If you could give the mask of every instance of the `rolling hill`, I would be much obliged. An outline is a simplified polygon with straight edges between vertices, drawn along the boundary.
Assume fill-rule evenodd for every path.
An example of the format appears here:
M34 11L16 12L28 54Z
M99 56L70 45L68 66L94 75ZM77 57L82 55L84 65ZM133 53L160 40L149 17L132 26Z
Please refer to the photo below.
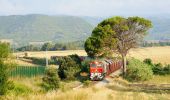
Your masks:
M91 32L96 25L104 19L99 17L75 16L69 16L63 15L53 16L43 15L33 14L31 15L18 15L4 16L0 16L0 39L12 39L12 40L20 45L25 45L29 43L29 42L42 41L66 42L78 41L82 41L86 39L91 33ZM170 40L170 17L159 16L156 16L152 17L145 17L149 19L153 22L153 28L151 29L149 33L151 33L144 39L149 40Z
M38 15L15 15L11 16L0 16L0 39L14 39L12 40L18 43L23 44L27 43L31 41L53 41L68 42L78 40L83 40L87 38L91 32L91 31L93 28L93 26L83 19L79 17L71 16L56 16Z

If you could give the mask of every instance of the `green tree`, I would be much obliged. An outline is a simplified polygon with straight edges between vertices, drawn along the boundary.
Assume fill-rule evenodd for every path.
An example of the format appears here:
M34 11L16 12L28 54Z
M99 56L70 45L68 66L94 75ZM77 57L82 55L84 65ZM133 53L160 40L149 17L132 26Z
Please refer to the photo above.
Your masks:
M45 90L49 91L50 90L54 90L58 89L60 84L59 85L60 80L58 76L57 70L58 69L54 67L50 67L46 69L45 74L45 75L42 80L43 80L43 86L45 89Z
M42 46L41 50L45 51L48 50L46 51L52 50L54 46L53 45L52 43L46 43Z
M8 59L10 55L10 49L8 44L4 43L0 43L0 95L2 95L6 94L6 93L10 86L10 82L8 80L8 76L9 72L10 64L6 62Z
M98 24L98 25L93 31L91 35L92 36L88 38L85 43L85 49L87 53L90 57L97 57L102 55L108 52L113 52L113 51L118 53L122 56L123 66L123 70L125 76L126 68L126 56L128 52L131 48L135 48L139 46L140 43L143 39L147 32L152 26L152 22L143 18L137 17L130 17L126 18L120 17L113 17L108 19L107 19Z

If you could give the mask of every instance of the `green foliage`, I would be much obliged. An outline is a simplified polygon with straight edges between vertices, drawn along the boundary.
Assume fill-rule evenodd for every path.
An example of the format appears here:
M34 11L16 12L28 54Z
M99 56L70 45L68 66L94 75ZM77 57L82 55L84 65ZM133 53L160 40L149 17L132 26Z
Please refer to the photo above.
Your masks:
M75 80L79 73L81 69L80 65L76 63L78 62L74 61L76 60L72 58L69 56L65 56L67 57L62 57L58 59L59 65L58 73L60 78L62 79L71 80Z
M10 49L9 44L3 43L0 42L0 60L2 60L8 58L10 54Z
M170 44L169 40L165 40L161 41L161 39L159 42L157 41L154 42L153 40L153 42L145 41L140 45L143 47L150 47L163 46L170 46Z
M69 57L71 57L77 64L81 65L81 61L80 57L76 54L72 54L74 55L69 55Z
M20 51L40 51L41 50L41 46L36 45L38 46L34 45L28 45L26 46L20 47L15 50ZM13 47L13 49L14 49L14 48Z
M28 94L33 92L33 90L27 86L23 84L14 83L13 86L13 90L12 88L9 92L9 94L18 95L28 95Z
M89 71L90 67L89 63L94 60L92 59L87 59L85 60L80 64L82 65L81 72L85 72L90 73L90 69Z
M132 59L129 59L128 64L126 76L125 78L130 81L144 81L152 78L153 74L151 67L151 66L142 62L141 61L134 58L130 58Z
M44 87L46 91L53 90L55 90L59 88L60 83L58 82L60 82L57 71L57 68L51 67L50 67L46 69L45 75L42 80L43 80L43 85L42 83L43 89Z
M52 50L53 46L53 44L51 43L46 43L42 46L41 50L44 51L48 51Z
M0 95L2 95L6 94L9 89L11 83L8 79L9 75L7 74L9 74L9 70L11 66L11 64L6 62L5 62L9 57L10 53L10 49L8 44L4 43L0 43Z
M114 17L107 19L98 24L96 28L94 28L93 33L92 31L91 37L88 38L85 43L85 49L89 57L97 57L105 55L106 57L107 55L111 56L111 53L113 50L118 52L123 56L125 57L128 51L129 50L138 46L140 41L143 39L146 34L146 33L152 26L151 21L144 19L145 18L135 17L124 18L122 17Z
M146 60L145 58L143 62L149 65L153 66L152 60L150 58L146 58Z
M170 65L166 65L164 66L160 63L154 64L153 65L152 60L147 58L147 60L146 58L143 62L151 66L153 73L157 75L163 75L170 74Z

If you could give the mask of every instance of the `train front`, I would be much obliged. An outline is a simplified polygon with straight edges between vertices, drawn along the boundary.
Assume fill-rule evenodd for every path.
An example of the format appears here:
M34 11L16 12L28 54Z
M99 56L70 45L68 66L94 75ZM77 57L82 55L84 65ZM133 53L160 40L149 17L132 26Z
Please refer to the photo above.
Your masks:
M96 61L94 61L90 63L90 79L93 80L102 80L104 77L103 73L104 69L103 71L103 66L102 62Z

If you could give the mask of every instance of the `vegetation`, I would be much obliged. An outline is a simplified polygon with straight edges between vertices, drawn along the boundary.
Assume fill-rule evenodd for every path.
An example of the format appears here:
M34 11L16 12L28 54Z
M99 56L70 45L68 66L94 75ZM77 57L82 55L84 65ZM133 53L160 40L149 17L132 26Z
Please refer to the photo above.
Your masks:
M7 93L8 89L10 89L11 85L11 82L8 80L9 76L9 71L11 66L14 67L14 64L11 63L6 61L7 60L9 60L10 54L10 49L8 44L4 43L0 43L0 95L3 95Z
M76 79L76 75L77 77L79 73L80 72L81 68L79 64L79 63L76 62L75 59L70 57L71 56L65 56L67 57L62 57L58 59L59 63L58 73L60 78L62 79L69 80L75 80Z
M47 67L45 74L43 78L43 82L42 86L44 87L46 91L53 90L55 90L59 88L59 82L60 82L57 71L57 68L53 67L49 67L48 69Z
M90 34L93 27L93 26L83 19L79 17L71 16L53 16L43 15L39 15L33 14L35 15L25 15L19 16L21 15L9 16L0 16L0 34L2 37L0 38L10 38L12 39L19 44L25 45L29 42L38 42L47 41L68 42L80 40L84 40Z
M142 40L146 34L146 33L152 26L151 21L147 20L143 18L137 17L131 17L127 18L119 17L114 17L105 20L98 24L98 25L93 31L91 37L88 38L85 43L85 49L87 53L90 57L101 56L106 55L104 54L111 55L110 53L114 52L118 52L122 57L123 65L123 72L125 76L126 68L126 56L128 52L131 48L137 48L135 47L139 46L139 42L142 41Z
M82 41L74 41L76 42L61 43L54 43L56 44L49 42L45 43L42 45L29 45L17 48L16 51L49 51L64 50L77 50L84 49L84 42ZM15 49L14 47L13 49Z
M163 46L170 46L170 41L166 40L168 41L165 40L164 41L154 42L148 42L146 41L141 44L142 47L155 47L158 46L156 47Z
M127 73L125 78L130 81L134 81L132 82L137 81L145 81L151 79L153 76L153 74L151 66L142 62L141 61L134 58L131 58L128 62Z
M153 63L151 59L148 58L143 61L143 62L147 64L152 67L153 73L157 75L165 75L170 74L170 64L164 66L160 63L154 64Z

